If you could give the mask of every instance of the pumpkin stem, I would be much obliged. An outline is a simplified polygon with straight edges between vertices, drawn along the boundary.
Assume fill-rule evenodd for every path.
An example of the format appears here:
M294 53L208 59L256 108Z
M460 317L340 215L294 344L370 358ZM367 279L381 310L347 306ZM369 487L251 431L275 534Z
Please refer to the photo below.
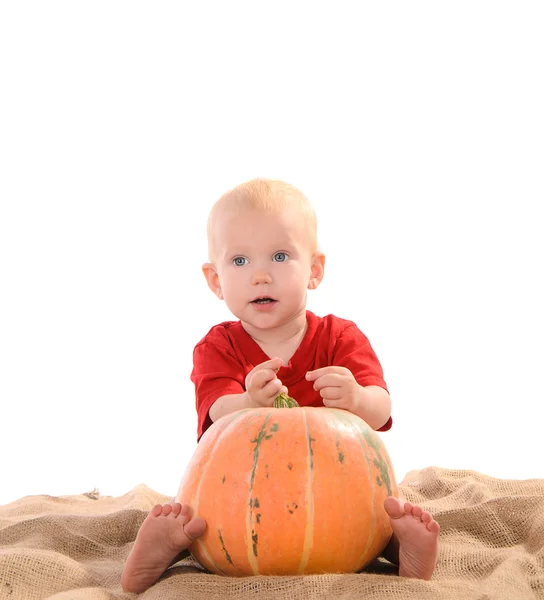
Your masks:
M280 393L276 398L274 404L274 408L288 408L299 407L298 402L293 398L284 393Z

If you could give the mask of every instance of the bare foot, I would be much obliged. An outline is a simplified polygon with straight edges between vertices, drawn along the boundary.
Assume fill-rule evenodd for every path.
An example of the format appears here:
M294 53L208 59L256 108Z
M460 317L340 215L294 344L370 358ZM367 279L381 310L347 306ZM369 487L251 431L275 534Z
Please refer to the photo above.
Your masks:
M436 565L438 554L438 543L439 525L428 512L422 510L420 506L415 506L408 502L404 503L404 507L395 497L388 497L384 504L385 509L391 520L392 529L398 540L399 548L399 576L428 580L431 578Z
M154 584L170 565L180 552L188 548L194 539L202 535L206 528L206 523L203 519L197 518L191 519L189 515L189 507L178 503L154 506L142 524L138 533L133 547L125 565L121 579L122 589L127 592L141 593Z

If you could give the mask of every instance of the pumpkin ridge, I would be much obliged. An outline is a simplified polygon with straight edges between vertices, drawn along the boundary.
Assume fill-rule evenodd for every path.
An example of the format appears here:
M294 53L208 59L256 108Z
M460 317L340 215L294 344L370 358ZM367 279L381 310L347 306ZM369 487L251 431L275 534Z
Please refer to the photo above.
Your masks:
M376 523L375 489L373 484L370 460L365 442L368 442L368 437L371 437L368 432L362 433L361 428L358 423L355 423L353 418L346 413L339 413L339 418L347 424L355 432L364 454L368 470L368 475L372 497L371 508L372 506L371 525L369 533L367 538L366 545L360 558L360 563L364 564L365 560L372 542ZM363 427L368 425L364 423Z
M254 528L252 507L259 508L258 498L252 499L253 490L258 463L260 447L263 441L271 437L266 429L273 412L269 412L266 416L257 436L250 442L255 444L253 465L250 477L249 490L249 496L248 507L246 517L246 543L248 554L248 561L255 575L259 575L259 569L257 559L257 549L258 537Z
M316 440L311 437L310 427L308 419L308 415L306 411L301 411L305 423L306 431L306 436L308 443L308 479L306 489L306 495L307 515L304 542L301 560L299 568L299 574L303 574L309 559L311 549L313 545L314 523L314 498L313 455L312 442Z
M218 531L219 542L220 541L222 549L224 551L227 561L232 565L230 566L234 566L234 564L230 555L227 549L226 548L222 535L222 531L220 528Z
M372 495L372 500L371 504L372 508L371 522L371 526L365 547L361 556L360 561L362 563L366 562L366 557L368 553L374 536L374 532L376 525L376 511L375 488L372 479L372 472L370 464L370 458L369 458L365 441L368 443L368 439L369 435L368 432L362 433L360 427L356 427L357 437L360 443L364 453L368 469L370 486Z
M243 414L247 412L247 410L243 410L231 413L231 417L225 424L223 429L217 439L208 457L208 459L199 482L194 498L193 512L197 513L198 508L200 501L200 494L202 485L205 480L205 476L207 469L219 447L221 440L224 436L226 431L241 418ZM197 538L193 543L198 545L205 559L221 574L226 575L226 574L216 563L212 558L209 552L205 542L202 538ZM219 538L228 562L232 564L232 560L224 545L221 530L219 527Z
M391 480L389 474L389 465L384 459L381 453L379 446L373 438L368 431L362 433L367 442L368 446L374 450L375 455L374 464L380 472L381 478L387 489L388 495L392 495L392 491Z

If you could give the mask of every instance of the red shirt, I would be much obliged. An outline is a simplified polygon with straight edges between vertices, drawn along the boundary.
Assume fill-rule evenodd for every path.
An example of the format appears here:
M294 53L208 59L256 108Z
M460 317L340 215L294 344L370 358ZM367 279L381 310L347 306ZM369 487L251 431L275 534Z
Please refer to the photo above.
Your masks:
M350 370L361 386L376 385L387 390L381 366L367 338L353 322L330 315L321 318L307 310L307 330L302 341L288 364L278 370L278 377L288 389L288 393L302 406L324 406L319 392L313 389L313 383L305 379L306 372L328 366L343 366ZM240 321L227 321L213 327L194 349L191 379L195 385L198 420L197 440L212 423L209 414L210 408L219 397L230 394L239 394L245 392L245 377L255 366L270 359L244 329ZM388 431L393 423L390 416L387 422L379 431Z

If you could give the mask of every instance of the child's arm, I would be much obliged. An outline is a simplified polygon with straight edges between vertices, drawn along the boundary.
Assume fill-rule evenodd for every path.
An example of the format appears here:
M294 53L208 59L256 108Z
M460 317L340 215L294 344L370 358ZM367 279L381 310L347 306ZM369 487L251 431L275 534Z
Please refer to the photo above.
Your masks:
M251 402L247 392L239 394L230 394L218 398L210 408L209 413L210 419L214 422L226 415L245 408L251 408Z
M381 387L374 385L370 385L365 387L359 385L359 398L354 404L352 412L364 420L375 430L383 426L388 420L391 414L391 401L389 393Z
M367 337L360 331L356 325L352 324L344 329L336 342L334 351L333 364L325 370L321 369L318 374L315 370L313 378L330 373L328 377L323 377L316 387L324 398L324 405L342 407L359 416L369 424L373 429L383 431L388 430L392 425L391 412L391 401L383 375L382 367ZM342 386L341 394L338 389L331 388ZM330 386L330 390L321 389Z

